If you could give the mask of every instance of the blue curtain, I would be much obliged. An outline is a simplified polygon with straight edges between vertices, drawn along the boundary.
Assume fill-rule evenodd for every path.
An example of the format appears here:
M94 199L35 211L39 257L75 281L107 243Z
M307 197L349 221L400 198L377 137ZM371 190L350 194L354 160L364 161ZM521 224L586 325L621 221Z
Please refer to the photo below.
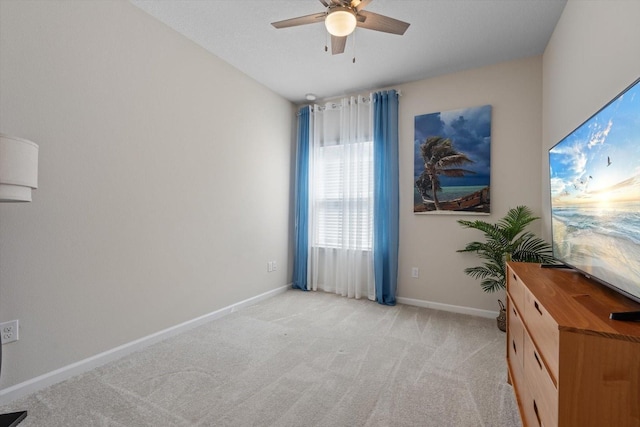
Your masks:
M308 248L308 211L309 189L309 146L310 118L311 108L307 106L300 109L298 116L295 192L294 258L292 287L303 290L307 290L307 270Z
M380 304L389 305L396 305L396 296L398 265L399 227L399 186L398 143L398 93L394 90L374 93L373 99L374 105L373 119L374 137L374 218L373 233L374 267L376 294L376 299Z

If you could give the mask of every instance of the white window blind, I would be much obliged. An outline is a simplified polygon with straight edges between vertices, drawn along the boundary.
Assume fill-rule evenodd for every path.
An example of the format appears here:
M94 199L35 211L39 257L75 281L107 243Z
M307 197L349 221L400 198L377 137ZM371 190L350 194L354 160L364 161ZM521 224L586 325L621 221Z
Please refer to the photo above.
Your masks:
M317 226L312 245L319 247L365 250L372 250L373 195L373 141L366 141L337 145L325 145L318 149L316 158L312 207L317 219Z

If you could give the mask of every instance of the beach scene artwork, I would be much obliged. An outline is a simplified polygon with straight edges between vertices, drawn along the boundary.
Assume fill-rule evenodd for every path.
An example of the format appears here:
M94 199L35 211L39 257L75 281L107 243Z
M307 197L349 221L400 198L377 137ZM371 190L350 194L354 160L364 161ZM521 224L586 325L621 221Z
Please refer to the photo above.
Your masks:
M490 211L490 163L491 141L491 105L480 106L415 116L414 129L414 214L473 214L488 215Z
M550 180L554 257L640 299L640 83L636 85L614 100L549 151Z

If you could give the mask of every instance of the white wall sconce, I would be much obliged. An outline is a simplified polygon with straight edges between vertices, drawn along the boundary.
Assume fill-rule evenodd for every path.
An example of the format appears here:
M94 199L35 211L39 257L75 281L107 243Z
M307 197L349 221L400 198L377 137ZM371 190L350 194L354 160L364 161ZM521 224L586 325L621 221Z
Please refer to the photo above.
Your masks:
M6 135L0 133L0 202L28 202L32 201L32 190L37 188L38 172L38 145L30 141L23 139Z

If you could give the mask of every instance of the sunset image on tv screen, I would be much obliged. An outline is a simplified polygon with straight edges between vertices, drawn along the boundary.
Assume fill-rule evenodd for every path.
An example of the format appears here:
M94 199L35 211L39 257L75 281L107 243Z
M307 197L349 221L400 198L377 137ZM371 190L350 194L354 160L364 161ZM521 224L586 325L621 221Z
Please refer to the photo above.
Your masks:
M640 83L638 81L556 145L549 150L553 247L556 258L635 297L640 299Z

